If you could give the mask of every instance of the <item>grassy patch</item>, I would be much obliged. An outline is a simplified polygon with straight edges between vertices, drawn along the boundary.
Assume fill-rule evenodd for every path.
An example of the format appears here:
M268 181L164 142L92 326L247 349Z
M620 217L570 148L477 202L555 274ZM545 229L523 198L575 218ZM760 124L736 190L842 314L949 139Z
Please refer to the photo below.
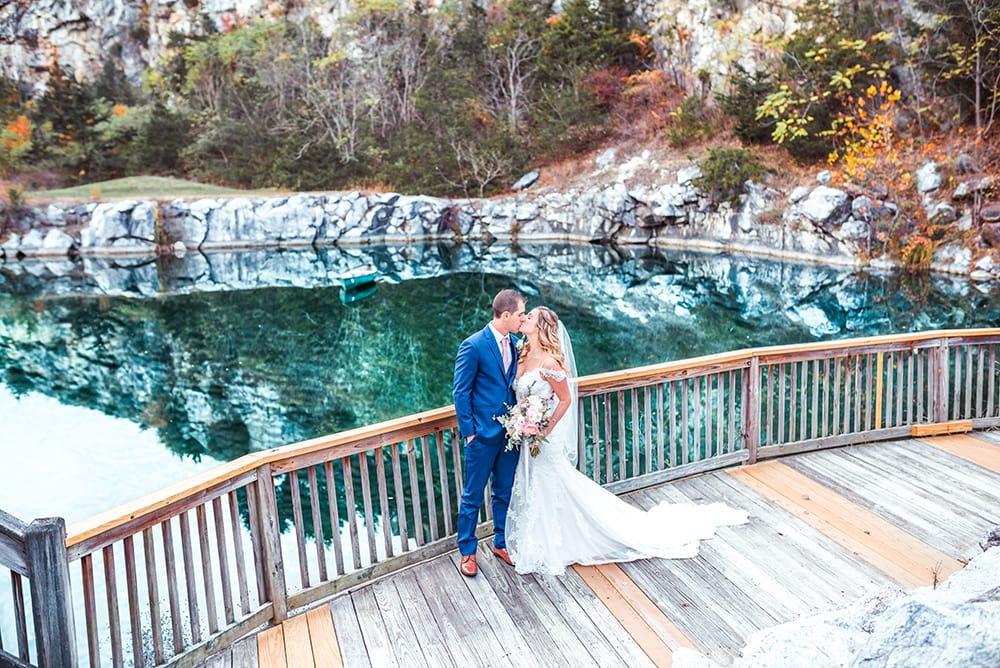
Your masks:
M24 195L27 203L33 205L67 201L92 201L118 199L141 199L170 200L180 198L206 196L210 197L269 194L278 193L278 189L243 190L206 184L174 178L153 176L139 176L116 179L60 189L26 191Z

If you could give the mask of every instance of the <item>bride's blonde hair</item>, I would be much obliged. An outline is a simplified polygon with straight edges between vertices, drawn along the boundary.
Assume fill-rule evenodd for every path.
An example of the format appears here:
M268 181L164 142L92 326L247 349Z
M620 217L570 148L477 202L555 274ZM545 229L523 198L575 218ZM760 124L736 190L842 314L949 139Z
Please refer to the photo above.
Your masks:
M566 371L565 358L560 347L558 337L558 317L554 311L544 306L540 306L533 309L537 314L538 340L541 350L551 356ZM526 341L518 359L524 359L530 351L532 345Z

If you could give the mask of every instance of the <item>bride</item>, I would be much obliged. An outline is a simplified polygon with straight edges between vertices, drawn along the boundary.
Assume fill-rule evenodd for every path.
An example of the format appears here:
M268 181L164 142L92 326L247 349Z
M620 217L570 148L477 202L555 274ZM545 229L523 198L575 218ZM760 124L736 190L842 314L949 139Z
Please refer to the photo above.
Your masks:
M720 503L704 505L662 503L646 512L618 498L575 468L578 433L574 380L576 372L570 339L556 314L548 307L537 307L527 314L521 330L527 340L519 356L517 377L513 385L519 401L529 394L539 395L553 406L551 418L542 433L545 437L536 457L521 448L506 524L506 545L518 573L563 574L566 566L576 563L586 565L626 561L649 557L682 558L697 556L699 540L712 537L717 527L747 522L747 514Z

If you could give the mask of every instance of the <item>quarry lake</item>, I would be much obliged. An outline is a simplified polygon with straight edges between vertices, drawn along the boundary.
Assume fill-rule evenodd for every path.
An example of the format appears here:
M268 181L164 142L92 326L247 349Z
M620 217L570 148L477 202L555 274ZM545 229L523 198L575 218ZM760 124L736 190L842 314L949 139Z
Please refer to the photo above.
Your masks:
M489 321L491 296L504 287L517 287L528 296L528 307L545 304L561 315L572 335L580 372L584 375L741 348L912 331L993 326L1000 321L1000 288L953 277L917 276L795 263L732 254L588 245L475 245L432 244L233 252L131 259L88 259L0 263L0 437L5 483L0 489L0 508L24 520L60 515L72 523L244 454L450 404L454 355L461 340ZM377 272L376 290L371 294L343 294L339 276L370 264Z

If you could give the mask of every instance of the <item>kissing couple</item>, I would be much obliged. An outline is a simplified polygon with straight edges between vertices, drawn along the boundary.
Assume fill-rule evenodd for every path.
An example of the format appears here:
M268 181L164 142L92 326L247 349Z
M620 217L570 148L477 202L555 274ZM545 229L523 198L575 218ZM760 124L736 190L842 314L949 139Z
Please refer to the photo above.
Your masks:
M576 468L579 421L576 390L576 367L570 337L555 311L541 305L525 313L526 299L519 291L508 289L500 291L492 302L493 318L484 328L461 342L455 364L453 396L460 434L464 441L464 482L457 522L460 573L471 578L478 573L476 528L487 482L491 481L494 539L490 548L494 555L519 573L561 575L570 564L592 565L653 557L682 558L697 556L699 541L712 537L719 526L745 523L748 515L718 502L706 505L662 503L647 511L635 507L600 486ZM534 416L529 430L523 430L525 414ZM527 440L532 447L512 447Z

